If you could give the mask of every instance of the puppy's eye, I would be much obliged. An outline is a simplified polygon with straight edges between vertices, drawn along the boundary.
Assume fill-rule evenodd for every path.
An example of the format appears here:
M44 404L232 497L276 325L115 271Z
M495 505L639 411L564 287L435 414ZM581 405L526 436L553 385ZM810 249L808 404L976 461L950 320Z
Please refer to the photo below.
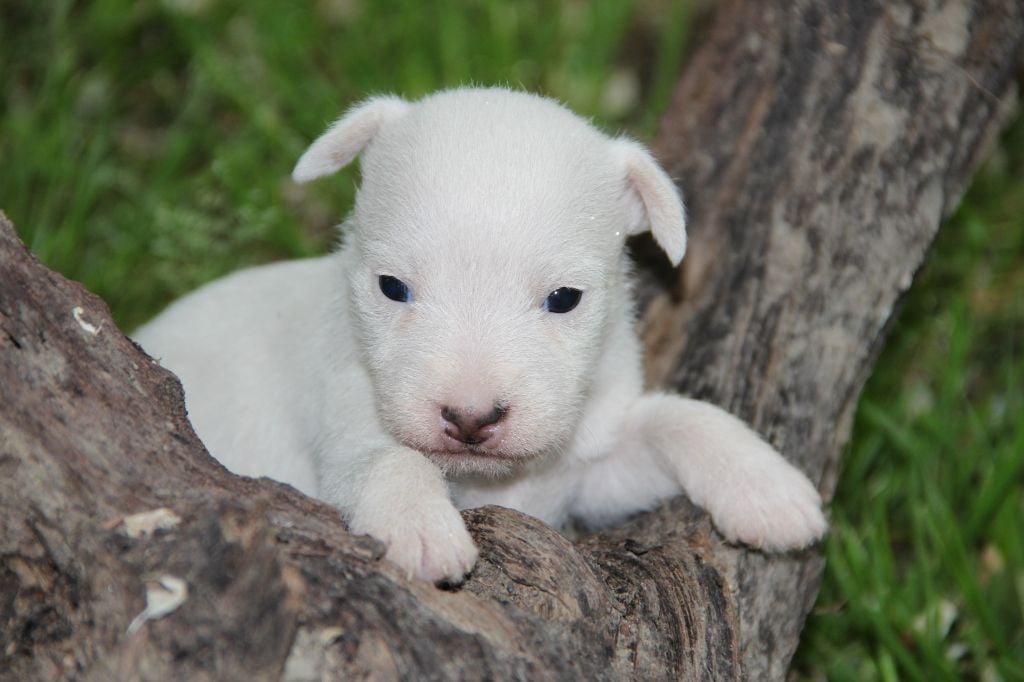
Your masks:
M549 294L544 302L543 309L549 312L556 313L567 313L576 307L581 299L583 292L577 289L569 287L560 287Z
M379 285L382 292L389 299L399 302L407 302L411 300L412 296L410 289L404 282L395 277L387 275L381 275L379 278Z

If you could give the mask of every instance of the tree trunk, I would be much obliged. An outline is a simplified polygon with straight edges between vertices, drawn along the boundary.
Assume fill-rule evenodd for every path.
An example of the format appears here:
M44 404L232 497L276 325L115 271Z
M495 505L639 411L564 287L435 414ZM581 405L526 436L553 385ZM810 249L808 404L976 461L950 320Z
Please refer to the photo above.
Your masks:
M233 477L208 456L187 422L179 384L118 331L101 300L41 266L0 218L0 679L450 679L783 678L823 566L816 551L775 558L722 544L704 515L681 499L614 529L571 542L528 516L495 507L464 512L482 554L471 580L458 591L407 580L382 558L380 542L348 534L334 509L274 482ZM692 245L681 273L664 270L644 240L633 244L642 266L643 325L652 382L715 402L747 419L831 493L857 397L894 306L1015 100L1015 79L1024 60L1024 11L1017 0L863 0L739 1L724 1L680 84L654 147L688 195ZM163 508L151 533L137 514Z

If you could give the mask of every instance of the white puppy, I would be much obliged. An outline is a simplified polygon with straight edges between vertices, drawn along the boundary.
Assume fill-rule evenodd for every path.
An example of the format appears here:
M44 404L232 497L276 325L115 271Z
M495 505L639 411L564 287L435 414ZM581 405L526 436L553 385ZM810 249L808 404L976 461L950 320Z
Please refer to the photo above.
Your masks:
M772 550L801 547L821 537L825 527L819 495L807 478L736 419L710 404L659 393L644 393L624 240L648 228L675 265L684 257L684 209L675 186L641 145L625 138L610 139L558 104L540 97L501 89L456 89L413 102L378 96L350 110L303 154L292 175L300 183L333 173L361 155L362 183L341 250L325 257L249 269L219 280L180 300L137 333L138 342L182 379L193 424L212 453L237 474L269 476L340 507L353 532L370 534L386 543L388 558L416 577L457 582L473 567L478 552L456 509L494 503L516 508L558 527L572 517L589 525L609 523L683 492L706 509L725 538Z

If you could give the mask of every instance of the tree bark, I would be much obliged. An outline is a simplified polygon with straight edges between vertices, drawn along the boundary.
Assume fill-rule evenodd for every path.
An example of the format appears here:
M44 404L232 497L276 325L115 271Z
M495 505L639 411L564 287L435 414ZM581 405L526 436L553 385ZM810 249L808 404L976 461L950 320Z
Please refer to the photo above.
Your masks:
M490 506L464 513L482 552L478 569L460 590L443 590L405 578L382 558L380 542L348 534L334 509L273 481L235 478L208 456L186 420L179 383L118 331L101 300L43 267L18 241L8 221L0 221L0 679L544 679L783 679L823 565L816 551L777 558L722 544L703 514L680 499L613 529L571 541L525 515ZM643 240L633 244L641 265L644 333L652 382L715 402L747 419L831 494L856 400L894 307L1015 100L1015 82L1024 59L1024 12L1017 0L724 2L684 75L654 148L689 197L691 248L681 272L666 271ZM137 514L163 508L161 528L146 533Z

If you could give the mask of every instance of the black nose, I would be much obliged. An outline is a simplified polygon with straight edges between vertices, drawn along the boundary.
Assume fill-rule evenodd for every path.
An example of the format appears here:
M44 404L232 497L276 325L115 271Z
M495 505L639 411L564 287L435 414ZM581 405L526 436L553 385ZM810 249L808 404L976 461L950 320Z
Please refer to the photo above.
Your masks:
M441 416L446 421L445 433L454 439L469 445L474 445L482 443L489 439L493 434L493 429L486 428L501 421L508 411L508 407L498 402L490 412L479 416L473 410L458 410L445 405L441 407Z

